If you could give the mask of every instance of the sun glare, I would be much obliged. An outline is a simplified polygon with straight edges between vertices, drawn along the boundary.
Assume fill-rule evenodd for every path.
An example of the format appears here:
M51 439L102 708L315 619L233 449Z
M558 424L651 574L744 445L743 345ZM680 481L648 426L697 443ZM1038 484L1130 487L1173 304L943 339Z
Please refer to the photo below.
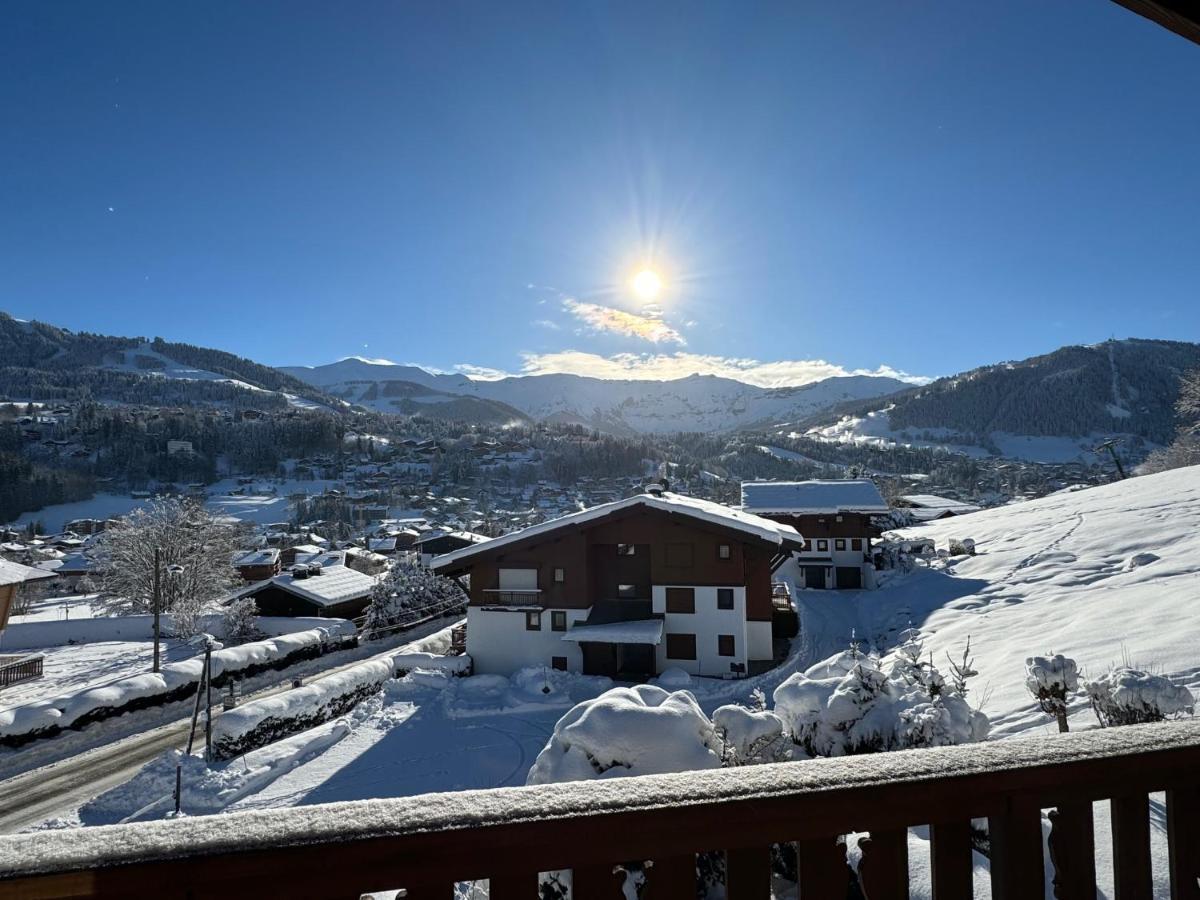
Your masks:
M635 294L643 300L652 300L656 298L662 287L662 281L657 273L649 269L643 269L636 274L632 281L632 287Z

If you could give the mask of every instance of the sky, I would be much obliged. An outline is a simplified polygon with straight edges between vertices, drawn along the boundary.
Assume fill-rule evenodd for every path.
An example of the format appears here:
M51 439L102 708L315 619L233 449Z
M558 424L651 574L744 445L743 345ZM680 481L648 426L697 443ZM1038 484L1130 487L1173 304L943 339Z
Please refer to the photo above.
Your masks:
M164 338L225 349L270 365L319 364L354 355L482 376L560 371L664 379L703 371L773 386L855 371L929 377L1115 336L1200 340L1200 114L1200 48L1103 0L825 4L806 2L453 2L61 3L6 3L0 48L0 311L77 330ZM631 281L646 268L662 281L657 297L638 296Z

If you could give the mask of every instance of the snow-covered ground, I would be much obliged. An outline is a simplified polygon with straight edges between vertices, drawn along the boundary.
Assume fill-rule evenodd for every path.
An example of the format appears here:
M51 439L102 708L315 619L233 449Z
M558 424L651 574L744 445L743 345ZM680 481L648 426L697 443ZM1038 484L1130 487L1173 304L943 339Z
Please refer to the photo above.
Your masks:
M21 653L40 653L44 657L42 678L16 684L0 689L0 711L86 688L97 687L127 676L152 671L153 641L108 641L51 647L38 650L22 650ZM171 639L162 642L162 662L175 662L193 657L198 653L196 647Z
M93 618L93 612L91 601L98 595L92 594L71 595L36 599L30 602L28 612L10 617L10 625L37 622L66 621ZM3 639L0 637L0 650L4 649Z

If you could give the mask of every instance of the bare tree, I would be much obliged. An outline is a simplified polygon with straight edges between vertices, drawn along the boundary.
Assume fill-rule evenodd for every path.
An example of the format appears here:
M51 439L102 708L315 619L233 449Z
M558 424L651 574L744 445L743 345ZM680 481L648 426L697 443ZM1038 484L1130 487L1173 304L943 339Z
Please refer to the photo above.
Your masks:
M1177 415L1181 422L1181 432L1185 434L1195 434L1200 433L1200 369L1196 369L1184 374L1180 381L1180 393L1175 406Z
M202 611L226 594L234 579L232 561L237 545L234 529L218 521L206 508L192 501L155 500L149 507L137 510L110 526L105 532L98 552L101 571L105 572L97 603L107 614L145 614L153 612L156 573L160 584L161 611L171 615L176 635L189 636L197 632ZM154 568L158 550L158 573Z

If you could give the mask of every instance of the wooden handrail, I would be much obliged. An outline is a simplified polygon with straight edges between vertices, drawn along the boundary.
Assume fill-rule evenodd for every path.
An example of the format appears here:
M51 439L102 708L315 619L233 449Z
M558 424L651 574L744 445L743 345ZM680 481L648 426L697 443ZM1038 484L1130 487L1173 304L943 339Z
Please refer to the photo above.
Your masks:
M1167 790L1173 878L1181 885L1177 897L1195 897L1200 865L1200 721L1188 720L962 746L667 775L351 802L0 838L0 897L99 896L131 897L346 896L404 886L413 900L429 895L449 900L454 882L489 878L533 900L537 872L574 868L577 887L602 885L596 896L610 897L612 864L630 860L656 860L658 871L686 881L693 853L712 850L728 851L730 900L765 900L760 869L770 844L797 841L801 860L801 900L830 900L804 882L838 869L819 866L837 834L871 831L869 899L899 897L906 827L933 824L935 879L963 878L964 830L972 818L987 817L991 823L993 896L1000 900L1041 896L1041 809L1058 808L1056 861L1078 885L1090 876L1079 860L1090 853L1090 801ZM1124 840L1140 840L1134 818L1143 807L1134 801L1115 805Z

